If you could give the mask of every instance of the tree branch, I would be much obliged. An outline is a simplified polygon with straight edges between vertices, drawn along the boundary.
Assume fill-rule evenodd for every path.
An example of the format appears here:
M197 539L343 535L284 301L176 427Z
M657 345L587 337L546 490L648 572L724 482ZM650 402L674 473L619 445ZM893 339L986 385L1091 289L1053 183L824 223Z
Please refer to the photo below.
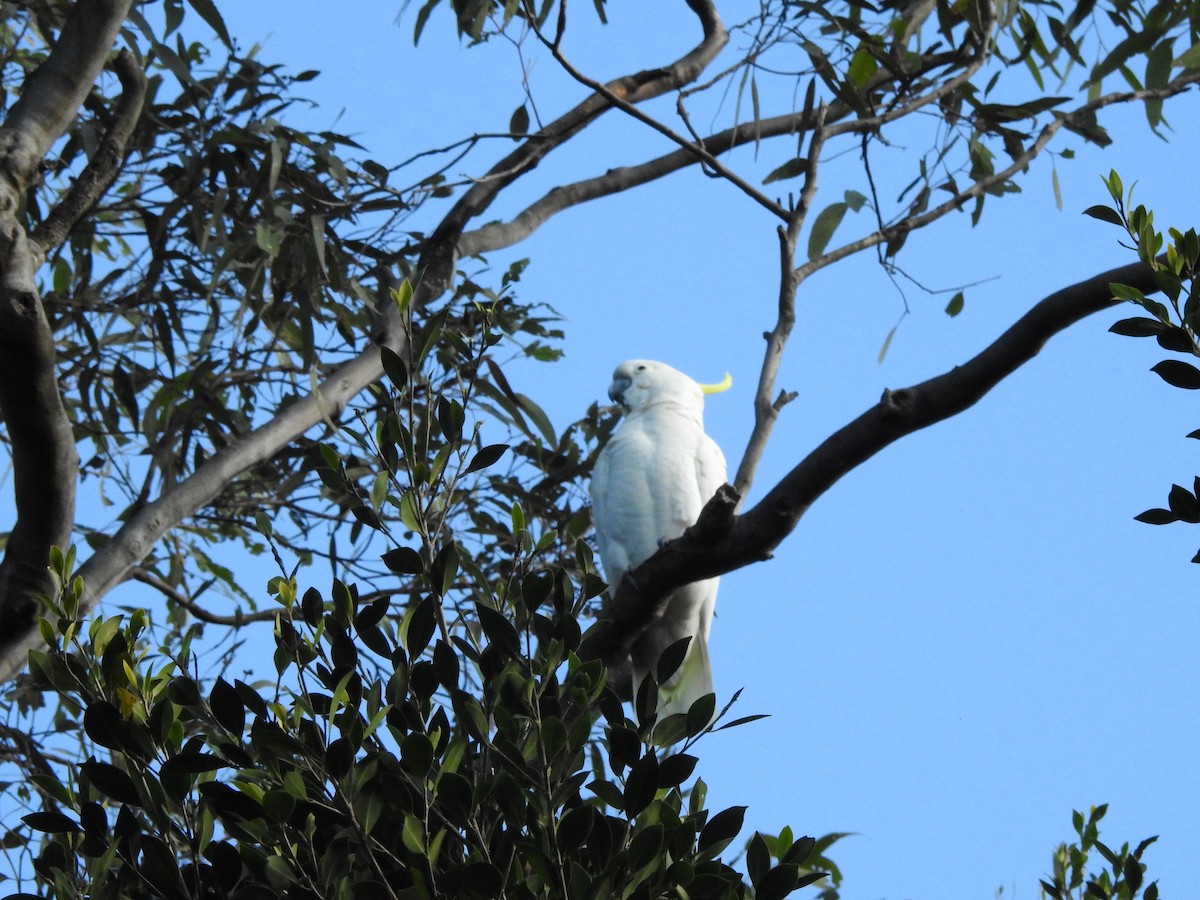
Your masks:
M279 610L258 610L251 612L245 612L239 608L231 615L222 615L213 613L198 604L149 571L138 566L131 570L130 577L134 580L153 588L171 601L184 608L198 619L207 623L235 627L254 622L274 621Z
M32 627L40 596L53 589L47 567L50 546L69 546L74 523L75 491L79 463L72 427L61 399L56 376L56 346L37 291L34 275L34 254L22 228L11 220L0 226L0 410L7 427L12 453L16 518L0 567L0 652L11 635Z
M1200 81L1200 72L1180 76L1161 88L1134 90L1107 94L1086 103L1069 113L1061 114L1045 125L1034 142L1007 167L975 182L939 205L918 215L912 215L835 249L798 267L797 274L801 281L823 268L861 251L896 239L926 226L950 213L961 209L968 201L981 196L1027 168L1061 129L1104 107L1129 102L1168 98L1185 92ZM851 122L848 130L859 131Z
M663 547L628 575L602 610L601 618L587 635L580 655L621 662L640 631L660 614L670 592L687 583L717 576L771 557L774 549L793 531L806 510L842 476L900 438L965 411L1037 353L1052 336L1088 316L1117 304L1108 285L1114 283L1128 284L1148 294L1158 291L1150 266L1140 261L1095 276L1046 296L982 352L963 365L913 387L887 391L876 405L828 438L793 469L753 509L735 518L736 495L727 485L706 506L697 525Z
M726 44L728 36L711 0L687 0L689 7L698 15L703 31L702 41L685 55L667 66L628 75L602 85L581 103L543 128L498 162L457 202L429 238L433 246L454 246L460 254L470 255L458 244L468 222L482 213L506 186L535 167L545 157L610 109L615 99L628 104L637 104L694 81ZM449 272L429 273L449 283Z
M786 228L779 227L781 273L777 305L777 321L772 331L763 334L767 344L754 400L755 422L733 484L734 490L743 498L747 495L780 411L795 395L782 392L774 399L775 386L783 353L795 321L795 303L800 281L795 268L795 256L798 238L817 191L820 157L824 145L826 133L824 126L826 108L822 103L811 136L803 187L796 207L791 214Z
M27 79L16 102L0 128L0 180L6 183L0 191L0 215L11 215L16 209L22 192L35 178L38 167L52 146L69 128L102 69L133 0L89 0L75 4L50 55Z
M61 243L74 225L100 198L111 185L120 172L129 139L136 125L142 109L147 83L144 73L128 49L122 49L116 57L113 64L123 89L113 120L92 157L65 196L33 233L32 237L43 253Z
M0 415L5 420L12 449L16 519L0 567L0 657L24 665L25 652L12 650L15 643L35 632L35 610L54 584L47 569L49 547L69 545L73 528L78 459L71 423L63 405L56 378L56 348L34 279L42 258L41 249L28 238L16 215L23 197L37 176L38 168L53 143L66 132L102 68L132 0L95 0L75 4L50 55L28 78L17 101L0 128Z

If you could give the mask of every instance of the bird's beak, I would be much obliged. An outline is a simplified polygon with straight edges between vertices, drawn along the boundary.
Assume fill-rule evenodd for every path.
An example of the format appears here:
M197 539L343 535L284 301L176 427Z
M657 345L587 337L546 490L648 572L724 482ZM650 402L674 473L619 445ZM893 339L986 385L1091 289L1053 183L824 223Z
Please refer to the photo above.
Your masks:
M631 387L632 379L625 377L614 378L609 388L608 392L610 399L625 408L624 393Z

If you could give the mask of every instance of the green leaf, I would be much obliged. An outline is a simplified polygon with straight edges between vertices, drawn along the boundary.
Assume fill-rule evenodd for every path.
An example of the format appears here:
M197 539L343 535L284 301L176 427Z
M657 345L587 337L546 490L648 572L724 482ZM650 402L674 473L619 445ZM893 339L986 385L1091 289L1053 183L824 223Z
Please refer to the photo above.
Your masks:
M1159 44L1150 51L1146 65L1145 84L1146 90L1164 88L1169 81L1172 64L1172 54L1171 43L1167 41ZM1150 98L1145 101L1145 110L1148 122L1153 131L1164 121L1162 114L1163 98Z
M514 656L519 652L520 646L519 638L516 630L508 619L498 611L482 603L477 603L476 608L477 615L481 626L489 641L505 654L506 658Z
M456 444L461 439L465 418L463 407L458 401L449 399L442 395L437 401L437 417L439 429L446 440L452 444Z
M770 870L770 862L771 856L766 842L760 833L756 832L749 841L746 852L746 861L747 869L752 884L756 889L760 888L763 879Z
M847 190L844 195L844 199L850 211L856 213L858 212L867 204L868 198L860 192L852 190Z
M282 232L274 229L265 221L259 221L256 226L255 233L257 245L272 258L277 257L282 247L283 237Z
M769 717L767 714L751 714L753 715L744 716L723 724L715 730L719 731L736 727Z
M1200 43L1196 43L1172 61L1173 67L1190 68L1200 68Z
M398 574L421 574L424 570L424 564L419 553L414 549L407 547L400 547L388 551L382 554L382 558L388 569Z
M548 445L553 446L557 444L557 437L554 427L543 409L527 396L523 394L516 394L521 409L532 421L542 438L546 441Z
M847 204L843 201L839 201L825 208L817 217L813 224L809 237L807 253L810 261L814 261L821 256L848 209Z
M1122 180L1115 169L1111 169L1107 178L1103 179L1113 200L1119 204L1123 203L1124 197L1123 185Z
M219 11L211 0L188 0L189 4L212 29L227 48L234 49L224 21Z
M1159 346L1170 351L1189 354L1193 352L1194 345L1192 337L1186 330L1177 326L1170 326L1155 337Z
M1165 360L1153 366L1151 370L1160 376L1167 383L1180 388L1191 390L1200 390L1200 370L1188 363L1176 360Z
M877 357L877 364L882 364L890 348L891 344L899 326L899 322L888 331Z
M743 806L735 806L717 813L709 820L700 833L697 846L699 850L711 858L720 853L733 839L741 829L747 807Z
M403 313L407 311L413 298L413 289L411 284L408 279L404 279L397 288L392 289L390 293L393 300L396 304L399 311Z
M783 900L801 885L799 867L794 865L781 865L773 868L764 876L760 884L756 886L755 900ZM824 873L806 873L805 877L814 880L824 877Z
M482 447L474 456L464 471L464 474L469 474L489 467L499 460L509 448L507 444L494 444Z
M683 663L692 639L688 637L684 637L668 646L660 655L655 672L658 683L663 684L675 674Z
M189 751L184 751L169 758L160 768L160 775L164 777L180 774L198 774L210 772L230 767L229 763L214 754Z
M1115 210L1103 205L1095 205L1084 210L1083 214L1121 227L1125 226L1120 216Z
M1144 304L1147 298L1141 291L1131 286L1117 283L1110 283L1109 287L1112 294L1115 299L1128 301L1140 304Z
M1116 321L1108 330L1115 334L1133 337L1155 337L1171 327L1164 322L1146 317L1133 317Z
M90 783L108 797L118 802L141 807L141 800L133 780L126 772L111 764L97 761L94 756L80 766L82 772Z
M1147 510L1140 514L1135 516L1135 520L1148 524L1157 525L1164 525L1173 523L1178 521L1178 517L1167 509L1156 508Z
M415 47L418 43L429 16L432 11L442 0L429 0L418 12L415 20L413 40Z
M768 174L763 181L763 185L797 177L808 172L808 162L806 158L798 157L783 164Z
M380 346L381 361L386 375L396 389L402 391L408 383L408 370L402 358L387 346Z
M31 828L37 831L50 833L78 832L82 830L79 824L62 813L55 811L46 811L27 814L20 819Z
M964 294L960 291L954 295L948 304L945 310L946 314L951 317L955 317L962 312L964 305Z
M530 116L526 105L524 104L515 109L510 118L509 127L509 132L517 139L527 133L530 125Z
M866 45L862 45L855 51L847 71L847 78L859 88L865 87L871 76L877 71L879 64L875 56Z
M630 816L635 816L644 810L653 799L658 786L658 761L653 753L649 753L634 764L627 776L623 798L625 811Z
M218 677L212 688L209 700L209 704L218 723L232 734L240 739L245 726L245 706L238 692L227 682L223 678Z
M658 774L658 785L659 789L676 787L684 783L692 774L698 761L696 757L681 753L667 757L660 762Z

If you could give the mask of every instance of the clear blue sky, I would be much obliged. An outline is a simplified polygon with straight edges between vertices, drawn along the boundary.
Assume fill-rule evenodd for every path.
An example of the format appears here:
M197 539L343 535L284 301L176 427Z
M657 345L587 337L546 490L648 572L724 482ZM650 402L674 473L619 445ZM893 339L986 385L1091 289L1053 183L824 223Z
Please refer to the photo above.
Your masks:
M1168 387L1147 370L1163 356L1153 345L1105 333L1124 310L1079 324L967 414L902 441L846 477L812 509L772 562L729 575L722 582L711 652L720 695L744 688L738 711L772 718L708 738L698 749L712 807L748 803L747 826L770 832L789 823L797 833L854 832L833 853L846 875L845 900L1036 897L1054 845L1070 836L1070 810L1111 803L1102 836L1111 844L1162 835L1145 859L1167 895L1183 896L1200 878L1198 660L1197 529L1142 526L1132 516L1163 501L1172 480L1191 484L1200 445L1183 437L1200 423L1195 395ZM1194 171L1197 119L1186 98L1166 108L1178 136L1168 145L1147 133L1140 109L1105 119L1118 143L1102 153L1072 138L1076 159L1059 163L1064 210L1055 209L1048 158L1034 165L1020 196L991 201L978 229L962 214L910 239L900 262L915 276L937 289L994 278L968 291L966 310L953 321L942 312L948 298L907 289L910 309L882 366L875 357L904 304L896 289L867 258L832 268L806 283L780 386L799 392L779 423L750 502L817 443L877 400L882 389L915 383L968 359L1045 293L1127 260L1114 228L1079 215L1106 197L1099 177L1115 166L1164 223L1188 227L1200 203ZM736 387L708 401L707 426L735 466L750 429L752 389L776 301L776 223L730 187L693 172L558 216L525 243L490 260L497 273L513 258L533 257L520 296L554 305L566 319L565 360L516 372L516 386L543 402L560 428L602 397L614 365L630 356L662 359L707 382L730 370ZM244 47L260 41L265 61L324 72L303 91L321 103L310 122L353 135L384 165L479 131L503 131L523 96L517 52L502 40L467 51L454 40L447 10L437 10L418 48L410 40L416 3L397 27L398 0L373 0L338 10L306 0L223 4L228 26ZM688 46L696 32L680 2L608 3L612 25L567 40L567 52L599 78L661 63ZM494 212L508 215L555 183L650 158L667 145L614 115L586 145L546 164ZM580 96L531 43L524 58L540 113L550 119ZM732 157L755 180L788 158L783 144ZM851 160L831 167L823 182L826 203L858 184ZM460 169L477 176L510 145L496 144ZM731 23L759 5L742 0L719 5ZM427 229L443 207L429 207L411 226ZM571 5L579 25L592 20L590 3Z

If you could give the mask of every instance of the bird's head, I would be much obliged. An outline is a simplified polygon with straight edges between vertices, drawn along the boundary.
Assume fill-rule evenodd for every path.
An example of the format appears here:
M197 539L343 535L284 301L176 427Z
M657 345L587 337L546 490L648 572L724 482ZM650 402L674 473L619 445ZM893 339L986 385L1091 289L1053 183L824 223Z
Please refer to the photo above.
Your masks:
M626 415L658 403L674 405L699 415L702 411L704 394L727 390L733 382L728 373L722 382L715 385L702 385L683 373L663 363L650 360L636 359L624 362L615 369L609 391L609 397L621 406Z

